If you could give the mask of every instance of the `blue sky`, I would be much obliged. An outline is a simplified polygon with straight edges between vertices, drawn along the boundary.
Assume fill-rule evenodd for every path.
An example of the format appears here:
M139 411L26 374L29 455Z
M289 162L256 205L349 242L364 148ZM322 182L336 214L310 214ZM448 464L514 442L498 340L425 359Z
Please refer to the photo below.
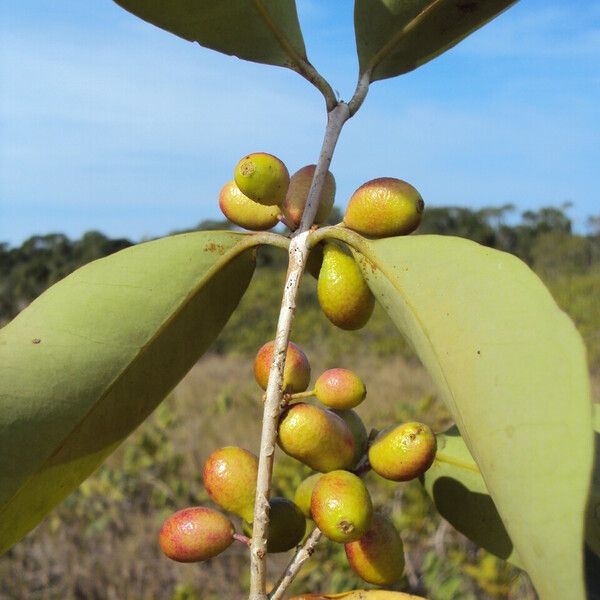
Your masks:
M291 172L316 160L324 126L324 108L320 95L293 71L245 62L204 49L140 21L108 0L9 0L0 5L0 240L16 244L32 234L56 232L77 236L90 228L136 240L191 226L206 218L221 218L216 196L239 158L250 151L268 151L283 158ZM429 205L456 204L473 207L513 203L523 209L572 202L571 216L582 230L587 216L600 213L600 1L524 0L437 60L405 76L373 84L363 108L345 127L332 167L338 183L337 203L342 209L355 188L368 179L383 176L401 177L417 187ZM299 0L298 7L309 57L345 100L353 91L357 69L352 24L352 2L345 0Z

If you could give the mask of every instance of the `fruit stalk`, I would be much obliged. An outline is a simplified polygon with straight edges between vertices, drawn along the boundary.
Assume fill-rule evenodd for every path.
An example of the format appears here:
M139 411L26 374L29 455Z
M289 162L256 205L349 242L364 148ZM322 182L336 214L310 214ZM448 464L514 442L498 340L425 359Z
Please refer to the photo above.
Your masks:
M319 158L299 228L293 233L289 248L289 264L275 337L275 343L266 394L263 415L251 551L251 573L250 600L266 600L266 561L269 501L278 422L281 410L283 392L282 387L286 353L296 306L297 295L301 278L305 268L309 250L307 239L317 211L321 192L341 130L345 122L350 116L348 105L341 101L328 115L327 126Z

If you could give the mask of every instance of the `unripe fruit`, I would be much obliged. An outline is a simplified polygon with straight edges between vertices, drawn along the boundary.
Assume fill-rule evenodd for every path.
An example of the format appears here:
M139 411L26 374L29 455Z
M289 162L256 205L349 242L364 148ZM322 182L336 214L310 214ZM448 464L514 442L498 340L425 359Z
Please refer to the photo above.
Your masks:
M329 243L325 245L323 262L318 280L317 288L319 303L327 318L335 325L346 330L356 330L364 326L373 312L375 299L371 291L367 285L355 260L335 244Z
M310 382L310 364L305 354L300 347L292 342L289 342L287 351L284 371L283 386L284 391L291 393L301 392L306 390ZM259 350L256 356L254 364L254 372L257 383L263 390L267 389L268 380L270 368L273 356L274 341L270 341L263 345Z
M410 422L401 425L388 427L380 432L375 439L369 449L369 461L373 470L386 479L397 481L408 481L421 475L429 468L434 460L437 446L435 435L427 425L416 422Z
M314 164L305 166L292 175L287 193L282 207L284 214L292 219L292 225L296 228L299 226L306 203L316 167ZM315 216L314 223L319 224L327 220L331 212L335 199L336 185L334 175L329 171L327 171L324 184L321 192L319 205Z
M343 221L347 227L361 234L373 237L386 237L409 234L417 228L420 223L425 204L420 194L413 186L402 180L393 178L378 178L367 182L356 190L349 201Z
M317 399L323 404L331 408L340 410L353 408L359 405L364 399L366 395L366 387L360 378L353 372L347 369L338 368L328 370L321 374L315 383L314 389Z
M367 530L371 522L373 511L370 495L363 481L357 476L347 471L338 470L323 474L316 484L311 499L311 513L316 524L326 537L337 542L344 543L359 539Z
M311 500L313 490L317 482L323 474L317 473L308 477L301 482L295 492L294 501L306 518L312 518L310 510Z
M212 509L203 507L192 507L178 511L166 519L159 533L159 544L165 555L178 562L194 562L203 561L218 555L228 547L233 541L234 528L230 520L220 513Z
M267 553L276 553L288 551L298 545L304 537L306 530L306 520L300 509L294 502L282 497L274 497L270 499L269 524L269 530L267 542ZM248 536L252 536L252 526L249 522L244 522L243 527L244 531Z
M279 159L271 154L259 152L247 155L238 162L234 172L234 179L241 192L254 201L267 206L279 205L283 202L290 182L289 173L284 163Z
M258 459L254 454L240 447L229 446L217 450L211 454L204 465L203 474L203 479L205 487L212 500L226 510L235 514L248 521L252 521L253 516L258 468Z
M323 260L324 248L324 243L321 242L317 244L310 250L307 261L306 266L306 271L310 273L315 279L318 279L322 264Z
M368 433L362 420L358 414L352 409L345 410L331 410L343 419L349 428L354 438L356 450L351 468L355 468L366 453L368 446Z
M403 544L399 534L390 519L378 513L374 513L369 530L358 540L345 544L345 550L350 566L357 575L367 582L380 586L389 585L398 581L402 577L405 563L404 557Z
M278 444L284 452L316 471L323 472L339 469L350 468L353 462L356 448L354 439L350 430L342 418L332 412L307 403L296 403L287 408L280 421L278 433Z
M243 194L238 187L233 179L222 187L219 196L219 205L222 212L230 221L239 226L251 230L260 231L269 229L276 225L279 221L278 216L281 212L277 206L268 206L255 202Z

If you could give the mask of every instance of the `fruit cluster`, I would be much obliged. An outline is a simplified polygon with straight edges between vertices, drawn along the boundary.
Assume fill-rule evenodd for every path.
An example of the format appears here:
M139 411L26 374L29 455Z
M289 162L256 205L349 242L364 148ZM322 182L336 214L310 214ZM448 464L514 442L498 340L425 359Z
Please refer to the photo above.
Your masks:
M404 568L403 546L398 532L389 517L374 510L369 492L361 476L370 469L389 480L406 481L419 476L432 464L436 450L436 438L428 426L414 422L395 425L369 435L359 415L353 410L366 398L367 390L361 378L352 371L341 368L328 369L318 377L312 390L308 391L311 373L310 363L301 348L290 342L287 349L283 386L286 404L279 421L278 444L282 450L316 472L301 482L295 493L294 501L281 497L270 498L270 518L267 551L271 553L287 551L301 543L306 533L306 519L311 519L327 538L343 544L352 570L366 581L378 585L389 585L401 578ZM249 543L247 536L236 534L231 520L214 509L194 506L175 513L165 521L160 533L160 545L166 556L182 562L202 561L215 556L227 548L235 539ZM249 537L252 533L258 462L254 454L240 447L225 447L214 452L205 463L203 473L204 484L211 499L223 509L241 518L243 531ZM254 372L258 385L265 391L275 342L268 342L256 353Z

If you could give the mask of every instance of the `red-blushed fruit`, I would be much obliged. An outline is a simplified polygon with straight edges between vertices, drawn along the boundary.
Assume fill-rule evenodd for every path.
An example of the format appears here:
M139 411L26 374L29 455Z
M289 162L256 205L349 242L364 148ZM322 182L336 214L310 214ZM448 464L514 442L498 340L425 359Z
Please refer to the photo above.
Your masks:
M316 473L306 478L300 483L295 492L294 501L306 518L312 518L311 516L310 507L312 494L314 487L321 476L321 473Z
M283 387L284 391L291 393L303 392L307 389L310 382L310 364L307 357L300 347L292 342L289 342L286 357L284 370ZM273 356L274 341L270 341L263 345L259 350L256 356L254 364L254 372L257 383L263 390L267 389L268 380L270 368Z
M371 522L373 511L370 495L363 481L357 476L345 470L335 470L321 476L315 485L311 499L311 513L315 523L325 536L334 541L344 543L359 539L367 530Z
M315 383L315 394L318 400L323 404L331 408L341 410L354 408L360 404L366 396L366 388L362 380L353 372L347 369L341 368L334 368L328 370L321 374Z
M349 428L343 420L332 412L310 404L300 402L291 405L283 413L280 422L278 432L278 444L284 452L316 471L323 472L339 469L350 468L354 459L356 447L354 439Z
M392 481L407 481L420 476L431 466L435 457L437 446L436 437L430 428L425 424L416 422L410 422L401 425L391 426L381 431L371 444L368 454L372 469L381 476Z
M243 194L239 189L234 180L231 180L224 185L221 190L219 196L219 206L224 215L232 222L237 225L246 229L258 231L267 230L273 228L279 221L278 217L280 213L278 206L268 206L255 202Z
M368 433L364 424L358 413L351 409L339 410L331 409L335 414L342 418L352 433L355 443L356 448L354 458L351 467L352 469L356 468L358 464L365 454L366 454L368 446Z
M282 211L285 216L292 219L292 224L296 229L301 221L316 167L314 164L305 166L292 175L286 196L282 206ZM329 171L327 171L323 188L321 192L319 206L315 216L314 223L320 224L327 220L331 212L335 199L336 185L334 175Z
M234 528L231 522L227 517L212 509L204 507L191 507L176 512L165 520L159 534L159 544L164 554L175 561L187 563L207 560L223 552L233 541Z
M217 450L210 455L205 463L203 471L203 479L204 485L211 499L224 509L235 514L248 521L253 521L253 516L258 468L258 459L254 454L240 447L228 446Z
M280 205L284 200L290 181L289 173L286 166L279 158L267 153L258 152L247 155L238 162L234 171L234 179L241 192L255 202L269 206Z
M350 566L357 575L367 582L379 586L390 585L400 580L403 574L405 564L403 544L399 534L391 520L382 514L375 513L368 529L360 539L345 544L345 550Z
M345 226L361 234L373 237L386 237L409 234L417 228L421 221L424 205L422 197L414 187L403 180L385 177L371 180L359 187L354 193L349 201L343 221Z

